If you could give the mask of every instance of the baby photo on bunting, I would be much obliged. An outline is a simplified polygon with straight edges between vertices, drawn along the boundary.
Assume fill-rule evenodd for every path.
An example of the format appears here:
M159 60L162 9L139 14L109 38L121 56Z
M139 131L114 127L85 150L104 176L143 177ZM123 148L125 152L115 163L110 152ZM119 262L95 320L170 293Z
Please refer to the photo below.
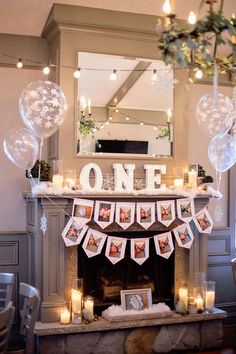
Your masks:
M195 215L193 219L197 228L200 233L203 233L210 234L212 230L213 225L213 221L211 217L207 208L205 208L203 209L197 213Z
M143 239L131 239L131 258L140 265L142 264L148 259L149 255L149 239L147 238Z
M191 229L189 225L190 224L182 224L173 230L176 240L180 248L181 247L182 247L190 249L191 246L194 239L194 237Z
M157 218L159 222L160 222L167 227L175 220L175 204L174 200L169 200L167 201L157 201Z
M155 203L137 203L136 208L136 220L140 225L146 229L148 229L155 221Z
M108 236L107 241L106 249L105 254L108 259L114 264L115 264L124 258L127 240L126 238L121 238L112 236Z
M174 247L171 232L166 232L168 233L164 233L154 236L154 240L156 251L156 253L160 256L165 258L168 259L174 250Z
M107 237L107 235L105 234L92 229L89 229L83 243L83 248L88 257L90 258L99 254L100 254Z
M83 224L80 225L76 220L71 217L69 220L62 233L62 236L65 243L66 247L73 246L80 244L80 243L88 228L88 226Z
M95 206L94 217L94 221L103 229L105 228L113 222L114 220L115 203L111 202L101 201L96 201Z
M135 203L117 202L116 204L116 208L115 219L116 223L122 227L123 229L127 229L128 227L134 223L135 207Z
M88 200L76 198L74 198L74 200L72 212L72 216L81 224L81 223L84 224L88 223L91 219L93 211L93 206L94 202L92 200Z
M194 202L192 198L188 198L184 199L178 199L177 202L177 210L178 218L183 221L187 223L189 223L192 219L195 214Z

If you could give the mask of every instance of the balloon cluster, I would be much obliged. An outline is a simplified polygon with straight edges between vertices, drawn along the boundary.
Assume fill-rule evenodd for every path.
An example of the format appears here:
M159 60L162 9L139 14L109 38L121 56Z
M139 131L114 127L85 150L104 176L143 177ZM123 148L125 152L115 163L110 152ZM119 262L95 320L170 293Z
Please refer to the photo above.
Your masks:
M38 157L38 155L41 156L41 151L44 139L55 133L63 122L67 111L67 101L60 87L56 84L50 81L43 81L39 81L33 82L26 86L24 90L22 91L19 102L19 108L21 117L27 128L19 128L13 129L7 133L4 139L3 144L4 151L8 158L17 166L24 170L30 170L34 165ZM37 138L38 137L41 142L40 147Z
M236 137L229 134L229 131L235 123L236 117L236 101L219 93L209 93L203 96L202 96L196 108L196 117L200 127L205 134L212 138L209 144L208 151L208 156L211 163L217 172L221 173L226 171L232 167L236 161Z

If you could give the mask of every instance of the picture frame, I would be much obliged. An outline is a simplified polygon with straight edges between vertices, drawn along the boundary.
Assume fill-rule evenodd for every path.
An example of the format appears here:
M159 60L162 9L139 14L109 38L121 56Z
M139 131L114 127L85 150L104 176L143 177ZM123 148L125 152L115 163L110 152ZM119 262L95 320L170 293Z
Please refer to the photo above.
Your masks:
M177 227L173 230L175 237L179 247L183 247L189 249L190 249L194 239L194 236L191 229L189 224L185 223Z
M168 259L174 250L174 247L171 232L169 232L160 234L154 236L154 242L157 254L162 257Z
M89 222L91 220L93 212L94 201L85 199L75 198L74 197L74 201L72 211L72 217L77 220L80 224L85 224Z
M136 206L136 220L143 228L148 229L155 221L155 203L137 203Z
M80 244L81 241L85 234L88 229L88 226L83 224L81 224L78 222L72 217L71 217L65 227L62 233L62 237L65 243L66 247L75 246L79 244Z
M181 199L178 199L177 202L177 214L179 219L187 223L188 223L191 221L195 214L195 211L194 202L192 198L185 198Z
M122 290L120 291L121 299L121 306L124 312L125 311L129 311L129 310L138 312L152 307L152 296L151 289L149 288L146 288L142 289Z
M114 202L106 201L97 201L95 202L94 217L94 221L103 229L104 229L111 224L114 220L115 204Z
M213 226L213 221L211 217L207 208L206 207L202 209L202 210L195 214L194 218L193 219L196 226L199 232L202 233L210 234L212 230Z
M175 210L175 201L173 200L167 200L163 201L158 201L156 202L157 208L157 217L158 221L167 227L174 221L176 217Z

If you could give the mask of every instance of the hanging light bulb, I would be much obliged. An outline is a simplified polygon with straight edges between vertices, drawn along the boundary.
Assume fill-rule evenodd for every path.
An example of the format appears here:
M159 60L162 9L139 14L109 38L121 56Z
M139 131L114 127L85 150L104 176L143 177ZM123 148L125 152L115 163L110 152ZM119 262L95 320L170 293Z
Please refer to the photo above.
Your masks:
M19 59L17 63L16 62L16 67L19 69L23 68L23 64L22 59Z
M43 69L43 74L45 75L49 75L50 71L50 70L49 66L45 66Z
M165 0L162 8L163 12L167 15L171 14L172 8L171 10L171 5L170 0Z
M202 80L203 75L203 71L200 69L198 69L195 73L195 78L200 80L201 78Z
M156 81L157 83L157 74L156 70L153 70L153 73L151 78L151 82L154 84Z
M110 77L109 77L111 81L115 81L117 78L117 73L116 75L117 70L113 70L113 71L110 75Z
M79 68L77 68L74 72L73 74L74 78L78 79L80 77L81 73L80 71L82 70Z
M188 18L188 23L192 25L195 25L197 20L197 17L194 11L190 11Z
M119 111L119 109L116 108L115 111L117 114Z

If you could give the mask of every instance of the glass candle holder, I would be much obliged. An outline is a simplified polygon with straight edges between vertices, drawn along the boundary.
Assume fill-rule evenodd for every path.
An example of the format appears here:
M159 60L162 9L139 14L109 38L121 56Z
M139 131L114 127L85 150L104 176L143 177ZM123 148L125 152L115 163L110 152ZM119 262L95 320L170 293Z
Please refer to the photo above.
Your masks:
M192 164L189 166L188 177L188 183L190 188L195 189L197 188L197 179L198 171L197 164Z
M205 308L206 312L210 313L214 312L215 302L215 281L205 281L204 284L204 292Z
M70 306L70 302L66 301L65 300L62 309L61 307L60 314L60 323L63 324L68 324L70 323L71 315Z
M91 313L93 316L94 314L94 298L91 296L85 296L84 299L84 309Z
M67 169L64 173L64 186L65 186L71 189L76 186L76 172L75 170Z
M71 290L71 294L72 312L72 323L75 324L80 324L82 321L82 300L83 296L81 291L77 289L72 288Z
M183 285L183 287L182 285L179 289L179 300L183 302L184 305L186 310L187 310L188 302L188 289L187 287Z

